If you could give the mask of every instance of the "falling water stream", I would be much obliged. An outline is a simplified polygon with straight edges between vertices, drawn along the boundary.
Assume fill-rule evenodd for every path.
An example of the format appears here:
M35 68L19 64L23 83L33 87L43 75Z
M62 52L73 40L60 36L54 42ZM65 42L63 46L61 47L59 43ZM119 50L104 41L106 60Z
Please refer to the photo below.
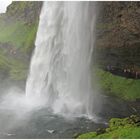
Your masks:
M30 70L26 86L26 94L28 98L37 100L37 102L42 102L53 110L54 113L66 114L71 116L84 115L93 116L94 111L92 107L94 104L94 100L97 100L96 96L92 88L91 83L91 76L90 67L92 54L94 45L94 41L95 37L94 31L96 16L96 3L86 2L44 2L44 3L40 17L40 21L36 41L36 47L31 61Z

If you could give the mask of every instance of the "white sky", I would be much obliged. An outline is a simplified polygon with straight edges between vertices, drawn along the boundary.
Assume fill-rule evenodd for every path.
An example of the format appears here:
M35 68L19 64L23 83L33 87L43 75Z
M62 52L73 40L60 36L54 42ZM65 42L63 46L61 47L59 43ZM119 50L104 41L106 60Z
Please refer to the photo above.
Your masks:
M0 13L5 13L6 11L7 6L10 4L11 4L12 0L0 0Z

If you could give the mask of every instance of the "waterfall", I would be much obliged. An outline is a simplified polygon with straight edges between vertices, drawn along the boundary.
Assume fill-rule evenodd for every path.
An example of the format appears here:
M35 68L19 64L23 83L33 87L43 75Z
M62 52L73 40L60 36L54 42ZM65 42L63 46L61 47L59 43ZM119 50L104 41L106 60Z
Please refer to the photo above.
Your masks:
M36 46L32 57L29 74L26 85L26 94L27 98L34 99L38 102L42 102L48 107L52 109L54 113L57 113L71 115L81 115L83 114L88 115L92 115L94 111L93 109L94 103L96 97L91 85L91 59L94 46L94 42L95 36L94 32L95 22L96 17L95 2L44 2L41 13L40 18L39 26L38 30L35 44Z

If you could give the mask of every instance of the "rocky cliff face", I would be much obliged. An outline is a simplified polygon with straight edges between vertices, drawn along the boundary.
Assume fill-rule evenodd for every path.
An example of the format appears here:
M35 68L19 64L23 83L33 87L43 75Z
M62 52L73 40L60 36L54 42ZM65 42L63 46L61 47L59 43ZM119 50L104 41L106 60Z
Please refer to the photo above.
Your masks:
M98 59L101 65L108 65L108 64L117 66L122 67L132 67L135 65L136 67L140 67L140 55L139 57L140 51L140 2L99 2L100 8L99 16L97 24L97 41L96 43L98 55Z
M20 1L13 1L11 5L7 7L6 18L11 20L12 19L20 21L24 21L24 23L31 24L32 24L39 20L40 11L42 6L42 2L36 1L37 2L30 1L26 2L28 1L24 1L18 2Z
M40 12L41 11L42 3L41 1L15 1L10 5L8 6L7 11L6 13L0 15L0 83L4 83L0 85L0 88L8 85L7 84L7 83L11 84L11 80L13 84L15 81L17 84L21 82L25 82L27 76L30 59L32 51L34 47L34 44L38 25Z
M1 15L0 18L0 28L2 32L0 35L0 43L8 43L12 45L16 48L23 50L26 52L31 52L34 45L34 41L37 29L39 18L40 13L42 5L43 2L31 1L13 1L12 4L7 7L7 11L6 13Z

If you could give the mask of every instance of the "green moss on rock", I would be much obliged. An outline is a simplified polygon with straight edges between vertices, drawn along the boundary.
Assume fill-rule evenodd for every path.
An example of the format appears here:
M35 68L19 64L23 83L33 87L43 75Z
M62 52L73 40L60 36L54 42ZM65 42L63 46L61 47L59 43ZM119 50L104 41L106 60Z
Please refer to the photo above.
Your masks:
M88 132L90 133L83 134L78 137L78 139L88 139L86 138L91 139L97 136L97 133L95 132Z
M9 7L8 5L6 17L11 19L15 19L21 21L25 21L23 22L29 24L34 23L37 21L38 21L40 12L42 6L42 2L40 1L13 1L11 5Z
M13 46L17 48L25 49L25 50L30 48L34 46L34 42L36 34L37 28L37 23L33 24L30 26L27 25L22 22L17 21L13 21L13 22L9 24L1 23L0 24L0 42L3 43L7 43L7 42Z
M105 93L109 95L116 96L126 100L133 100L131 101L138 99L140 99L140 93L139 89L140 85L140 80L130 79L123 77L111 74L110 72L105 71L101 69L96 69L96 74L99 80L99 83L101 88L104 94Z
M127 139L131 138L135 139L140 138L140 116L133 115L131 116L123 119L117 118L112 118L109 122L109 126L110 127L106 128L105 132L101 133L103 134L99 134L96 132L92 132L80 135L78 138L81 139L103 139L107 138L116 139L124 138Z
M9 58L3 54L2 50L0 53L0 69L6 72L7 72L7 77L11 78L9 79L18 80L25 80L27 75L27 65L24 63L18 60L13 58Z
M0 18L0 75L3 75L6 71L6 76L8 79L17 80L25 80L27 76L27 72L29 65L29 61L31 54L32 51L35 45L34 44L36 36L39 20L40 11L42 6L42 1L38 2L32 1L33 2L25 1L15 1L10 5L8 6L7 11L6 13L1 15Z

